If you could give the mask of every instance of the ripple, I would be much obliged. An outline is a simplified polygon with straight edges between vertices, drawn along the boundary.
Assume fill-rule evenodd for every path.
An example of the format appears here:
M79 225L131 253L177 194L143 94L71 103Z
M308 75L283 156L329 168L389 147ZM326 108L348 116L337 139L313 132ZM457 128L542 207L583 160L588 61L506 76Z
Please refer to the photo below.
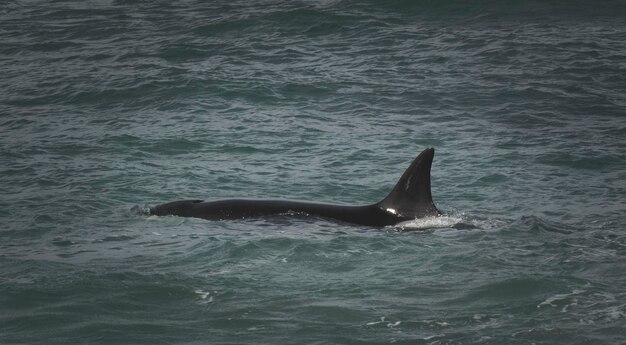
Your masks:
M76 342L194 343L199 341L255 343L393 343L623 343L624 299L624 141L626 93L623 67L625 29L622 2L471 2L343 1L291 2L269 0L261 4L239 1L157 3L108 1L38 3L10 1L0 9L1 36L0 179L0 287L1 343ZM360 204L382 199L420 148L437 146L432 176L434 198L447 212L441 217L420 219L384 229L349 226L313 219L217 222L169 217L146 217L146 205L177 198L276 197Z

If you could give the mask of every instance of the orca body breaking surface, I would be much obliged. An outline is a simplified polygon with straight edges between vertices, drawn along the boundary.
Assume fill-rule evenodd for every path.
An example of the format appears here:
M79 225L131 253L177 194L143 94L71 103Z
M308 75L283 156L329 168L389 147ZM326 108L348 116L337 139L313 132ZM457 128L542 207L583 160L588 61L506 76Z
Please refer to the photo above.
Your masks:
M426 217L437 216L441 214L432 201L430 182L430 173L434 152L433 147L425 150L417 156L401 177L389 195L381 201L374 204L357 206L317 203L285 200L227 199L214 201L192 200L182 200L163 204L150 208L150 214L160 216L171 215L185 217L193 217L211 220L223 220L249 218L256 218L274 215L301 215L318 217L360 225L375 226L383 226L394 225L402 222Z

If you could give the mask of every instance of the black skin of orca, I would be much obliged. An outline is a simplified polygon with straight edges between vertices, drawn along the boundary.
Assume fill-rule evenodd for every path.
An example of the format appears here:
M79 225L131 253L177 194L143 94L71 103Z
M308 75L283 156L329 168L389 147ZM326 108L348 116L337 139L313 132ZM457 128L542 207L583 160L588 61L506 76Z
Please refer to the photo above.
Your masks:
M171 215L185 217L193 217L211 220L222 220L252 218L257 218L275 215L286 215L313 216L353 224L380 227L397 224L404 221L427 217L437 216L441 214L432 201L430 182L430 172L434 154L434 148L428 148L418 155L401 177L389 195L379 202L368 205L356 206L283 200L226 199L213 201L193 200L184 200L161 204L150 209L150 214L160 216Z

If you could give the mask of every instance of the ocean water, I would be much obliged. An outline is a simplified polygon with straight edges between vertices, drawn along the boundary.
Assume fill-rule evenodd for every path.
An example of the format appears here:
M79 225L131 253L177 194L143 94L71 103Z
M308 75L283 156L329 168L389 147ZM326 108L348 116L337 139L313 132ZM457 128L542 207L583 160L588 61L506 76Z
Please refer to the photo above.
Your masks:
M126 1L19 1L3 1L0 11L0 344L626 344L626 4L621 1ZM384 198L413 158L427 146L437 149L432 172L432 197L445 216L398 227L376 228L348 225L320 219L283 217L216 222L172 217L147 217L142 211L157 204L180 199L279 198L351 204L369 204Z

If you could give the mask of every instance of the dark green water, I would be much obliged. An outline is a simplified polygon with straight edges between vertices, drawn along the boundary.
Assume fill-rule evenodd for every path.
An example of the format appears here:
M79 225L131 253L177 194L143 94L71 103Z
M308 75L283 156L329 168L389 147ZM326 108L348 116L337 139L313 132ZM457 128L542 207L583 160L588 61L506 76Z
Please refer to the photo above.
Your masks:
M8 1L0 6L0 344L622 344L626 341L626 8L624 2L540 1L379 1L150 2L146 1ZM432 181L433 198L445 217L416 222L410 229L351 226L317 219L281 218L221 222L140 215L147 206L179 199L213 199L229 197L284 198L352 204L370 203L385 197L412 159L423 149L436 147Z

